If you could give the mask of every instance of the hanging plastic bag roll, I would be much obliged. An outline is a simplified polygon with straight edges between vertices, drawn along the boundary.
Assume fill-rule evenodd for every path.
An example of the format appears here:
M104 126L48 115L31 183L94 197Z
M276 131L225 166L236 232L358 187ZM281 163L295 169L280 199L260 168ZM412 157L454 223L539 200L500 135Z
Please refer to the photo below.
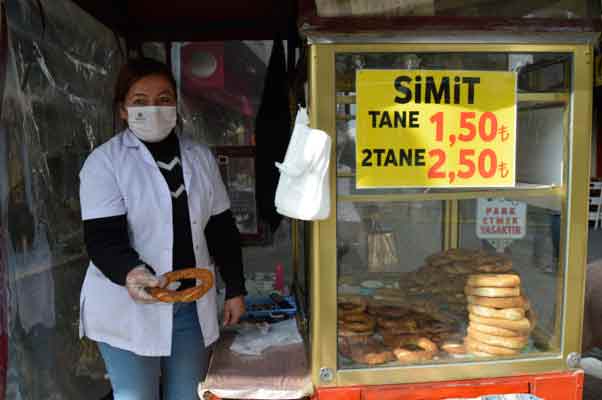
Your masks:
M280 172L280 176L275 197L275 203L278 213L292 218L304 220L318 220L328 218L330 211L330 189L328 175L331 147L331 137L323 131L310 128L308 116L305 108L300 108L297 115L293 132L284 159L282 163L275 163Z

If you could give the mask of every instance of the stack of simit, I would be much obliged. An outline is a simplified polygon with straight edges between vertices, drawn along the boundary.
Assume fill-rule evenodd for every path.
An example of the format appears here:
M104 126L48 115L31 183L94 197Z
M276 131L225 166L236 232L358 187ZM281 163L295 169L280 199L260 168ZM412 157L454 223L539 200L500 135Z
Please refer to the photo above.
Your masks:
M465 289L469 315L469 323L465 340L466 349L474 355L487 357L510 356L519 354L528 343L532 322L528 319L529 303L521 294L520 277L515 274L473 274L468 277Z

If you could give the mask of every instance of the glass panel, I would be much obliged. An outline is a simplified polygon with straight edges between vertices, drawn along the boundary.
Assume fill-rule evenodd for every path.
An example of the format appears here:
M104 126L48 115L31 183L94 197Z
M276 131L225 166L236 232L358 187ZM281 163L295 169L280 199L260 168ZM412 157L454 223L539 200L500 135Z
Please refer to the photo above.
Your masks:
M406 1L390 0L315 0L318 17L366 16L455 16L478 17L515 17L530 18L534 17L543 18L566 19L591 17L599 5L592 0L566 0L552 3L548 1L534 0L510 0L503 2L495 2L495 8L491 0L473 0L469 1L447 0L410 0Z
M249 146L233 148L223 146L214 148L221 175L227 189L231 204L231 208L232 212L235 217L236 223L241 235L259 235L259 225L257 214L255 171L255 152L253 147Z
M563 120L566 116L566 108L564 104L534 105L520 104L518 115L518 130L519 134L517 139L517 181L525 183L561 186L563 179L564 124Z
M390 341L394 341L412 333L417 334L419 330L434 330L428 340L439 340L439 332L435 332L442 324L443 319L451 321L447 315L440 314L437 304L432 298L432 294L424 291L425 287L413 282L423 282L430 277L416 272L424 270L424 260L428 255L440 251L443 240L442 232L443 202L421 202L370 203L339 201L337 207L338 318L339 368L354 368L369 365L380 365L388 363L399 365L393 353ZM460 328L453 323L453 329Z
M267 72L267 64L271 49L271 41L216 41L214 42L193 42L179 43L175 45L174 69L179 79L180 91L180 105L184 129L211 146L243 146L255 144L254 129L254 122L260 105L264 82Z
M568 104L558 100L560 94L570 94L570 86L572 58L567 54L478 53L342 53L336 55L335 62L336 78L336 92L337 170L338 176L354 180L356 160L355 152L356 122L356 109L355 72L360 69L426 69L517 71L519 96L517 132L517 188L523 187L560 185L562 181L561 172L562 168L565 121L569 111ZM414 193L414 189L360 190L353 184L349 191L356 194ZM528 99L536 93L540 96L536 99ZM433 191L453 191L453 188Z
M339 201L337 215L338 315L338 361L340 369L407 365L421 363L454 363L494 357L523 358L559 352L560 332L561 279L563 266L560 262L560 203L557 197L539 197L523 202L508 198L458 201L458 218L453 218L453 205L445 213L444 202L365 202ZM458 247L443 251L446 227L459 233ZM503 242L490 239L509 232L516 239ZM458 225L450 224L457 219Z
M510 69L519 71L518 84L519 91L524 92L544 92L548 91L565 92L569 89L571 61L571 56L564 54L515 54L509 54L509 63Z
M87 338L79 339L80 291L88 262L84 243L79 198L79 171L90 150L113 135L113 85L123 58L114 33L84 12L73 2L52 2L12 1L6 3L9 35L4 51L7 56L5 89L0 120L0 191L2 274L0 293L2 306L0 328L3 346L0 352L0 369L3 380L6 372L6 391L0 398L25 400L44 399L103 399L111 390L102 359L95 343ZM4 349L8 334L8 356Z
M341 53L336 55L337 92L355 92L355 71L359 69L447 69L517 71L519 75L519 87L525 91L569 91L571 58L569 54L546 53L540 54L508 53L353 53Z
M468 200L459 202L460 218L460 248L482 248L491 251L499 250L507 258L512 259L512 272L520 276L520 284L522 295L530 302L530 315L533 320L533 328L531 332L529 351L559 351L561 307L562 303L562 277L565 273L561 255L564 251L564 241L561 241L561 204L559 198L548 196L524 200L502 199L509 207L523 207L526 211L526 223L521 227L524 237L504 242L497 239L483 239L483 230L501 229L508 220L508 215L502 215L503 207L491 207L478 212L478 200Z
M337 181L338 362L341 369L421 363L447 363L479 360L483 357L529 358L560 352L562 303L563 247L560 190L566 184L563 167L567 161L565 139L568 130L571 56L566 54L478 53L357 53L336 55ZM436 69L517 71L519 98L517 109L517 187L502 189L470 189L474 192L484 191L481 199L453 200L463 189L357 189L355 181L355 70L362 69ZM427 192L445 195L446 201L409 200ZM541 194L525 196L520 194L523 189L541 190ZM390 200L389 194L408 195L407 201ZM492 277L475 276L484 273L503 275ZM372 195L370 203L358 195Z

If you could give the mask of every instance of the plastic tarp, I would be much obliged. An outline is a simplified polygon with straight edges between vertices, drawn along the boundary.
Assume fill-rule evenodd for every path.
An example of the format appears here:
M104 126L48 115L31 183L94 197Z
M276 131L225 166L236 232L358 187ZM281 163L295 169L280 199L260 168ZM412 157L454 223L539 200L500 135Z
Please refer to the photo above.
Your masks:
M78 174L83 162L92 149L109 139L117 126L112 108L113 86L124 55L117 35L67 0L7 0L8 38L8 64L0 127L0 199L2 251L7 263L9 358L7 399L101 399L111 391L102 360L93 341L78 339L79 295L88 261L84 245L78 194ZM250 149L251 165L254 161L254 124L262 96L271 42L214 42L175 44L172 53L176 75L180 83L180 109L184 130L215 148L220 160L240 158L239 149ZM290 225L285 223L272 236L268 247L245 247L246 272L252 274L255 269L272 270L277 260L292 270ZM162 44L144 43L143 54L165 61L166 49ZM205 62L210 51L221 62L216 75L207 75ZM244 178L249 171L226 170L224 175L235 183ZM265 245L265 238L253 238L249 244Z
M78 339L79 293L88 261L84 247L78 197L78 173L85 158L94 147L108 139L113 133L112 86L122 58L117 36L68 0L7 0L6 4L8 27L8 59L6 85L2 106L0 144L0 206L3 236L2 251L6 256L8 268L9 330L9 364L7 388L7 399L100 399L110 391L109 381L104 378L104 366L94 343Z
M79 295L88 260L84 245L78 194L79 185L78 174L83 162L92 149L109 139L117 126L112 106L114 81L124 57L118 36L68 0L6 0L8 27L8 56L6 80L0 120L0 243L6 270L8 309L8 356L7 399L101 399L110 392L110 383L105 377L104 365L94 343L78 337ZM180 81L180 109L184 129L209 145L226 150L219 159L239 160L238 148L250 149L251 165L254 161L254 124L262 97L271 42L174 43L173 58L176 74ZM269 246L265 246L266 238L252 237L249 244L264 245L246 247L244 257L248 275L257 269L272 271L277 261L283 263L287 271L292 271L290 224L284 223L272 235ZM163 44L147 43L142 47L145 55L164 60L167 52ZM216 75L206 75L208 51L224 62ZM250 172L233 169L224 171L234 187ZM185 76L186 67L200 70Z

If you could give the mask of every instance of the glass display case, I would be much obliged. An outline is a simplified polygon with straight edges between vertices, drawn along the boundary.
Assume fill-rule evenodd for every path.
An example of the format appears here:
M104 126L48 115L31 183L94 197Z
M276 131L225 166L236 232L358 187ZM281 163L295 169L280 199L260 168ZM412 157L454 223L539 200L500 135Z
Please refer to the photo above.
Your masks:
M495 44L472 41L465 43L381 43L372 36L370 43L348 36L340 45L322 33L317 41L310 41L310 113L312 126L330 133L337 140L331 164L334 211L328 220L313 223L310 247L312 264L312 370L316 386L421 382L488 377L566 370L568 353L579 351L580 341L587 218L587 188L591 131L591 42L556 37L525 44ZM365 129L358 119L359 71L512 72L515 78L515 121L514 181L502 187L483 185L453 186L447 178L436 185L390 185L367 187L359 184L358 165L362 165L358 130ZM494 161L484 161L485 170L502 168ZM471 167L463 164L457 173L466 173ZM467 136L471 129L457 133Z

